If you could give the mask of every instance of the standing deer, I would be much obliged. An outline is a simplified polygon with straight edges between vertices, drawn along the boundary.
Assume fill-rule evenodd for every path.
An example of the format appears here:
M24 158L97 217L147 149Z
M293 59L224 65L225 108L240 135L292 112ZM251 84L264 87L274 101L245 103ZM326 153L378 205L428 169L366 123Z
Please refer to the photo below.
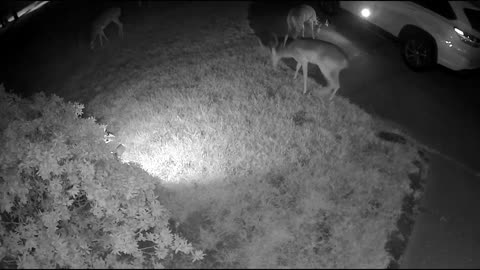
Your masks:
M334 44L323 40L297 39L289 43L288 46L278 46L278 38L274 33L275 43L271 50L271 56L274 68L276 68L278 61L284 58L294 58L297 63L294 79L295 80L301 67L303 68L304 86L304 95L307 90L308 62L317 65L327 81L328 85L322 88L322 92L331 92L330 101L332 100L340 87L339 76L340 71L348 67L349 64L348 57L341 48ZM259 43L263 46L261 42Z
M311 26L312 34L313 39L315 39L314 25L318 25L318 21L315 10L309 5L302 4L302 5L292 8L289 12L287 18L287 24L288 28L287 33L284 40L283 46L285 46L289 34L293 31L292 39L296 39L301 29L302 32L302 37L304 37L304 28L305 30L304 23L309 22Z
M119 17L121 16L121 9L118 7L115 7L104 10L92 23L91 36L90 47L93 51L94 47L94 43L98 35L101 48L103 45L102 37L107 41L109 41L103 30L111 23L115 23L118 27L118 32L120 37L123 37L123 25L120 21Z

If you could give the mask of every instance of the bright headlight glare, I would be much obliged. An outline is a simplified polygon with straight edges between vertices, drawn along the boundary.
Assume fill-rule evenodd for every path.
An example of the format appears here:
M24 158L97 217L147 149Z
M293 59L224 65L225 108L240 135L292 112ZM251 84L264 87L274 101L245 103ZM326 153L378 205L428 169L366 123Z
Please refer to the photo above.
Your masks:
M462 41L471 46L476 48L479 47L480 47L480 39L461 30L461 29L454 27L454 31L458 34Z
M364 18L368 18L371 14L371 12L369 8L364 8L361 10L361 14Z
M464 32L461 30L455 27L454 30L456 33L462 36L464 36Z

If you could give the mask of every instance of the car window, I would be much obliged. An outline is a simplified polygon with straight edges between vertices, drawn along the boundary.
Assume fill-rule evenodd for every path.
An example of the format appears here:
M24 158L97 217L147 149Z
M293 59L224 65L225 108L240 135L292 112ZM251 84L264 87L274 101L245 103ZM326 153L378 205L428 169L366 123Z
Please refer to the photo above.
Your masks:
M428 0L422 0L418 1L413 1L413 2L438 14L446 18L447 19L452 20L456 19L456 16L449 2L448 1Z
M467 8L465 8L464 11L473 29L480 31L480 11Z

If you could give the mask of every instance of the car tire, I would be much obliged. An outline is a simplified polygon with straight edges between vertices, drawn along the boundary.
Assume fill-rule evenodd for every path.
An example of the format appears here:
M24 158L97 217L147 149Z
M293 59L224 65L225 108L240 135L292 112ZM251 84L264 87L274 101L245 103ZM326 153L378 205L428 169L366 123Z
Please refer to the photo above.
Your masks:
M435 41L431 37L426 34L419 32L413 33L407 35L402 38L402 56L404 61L409 68L415 71L424 71L430 69L434 65L436 57L436 50Z

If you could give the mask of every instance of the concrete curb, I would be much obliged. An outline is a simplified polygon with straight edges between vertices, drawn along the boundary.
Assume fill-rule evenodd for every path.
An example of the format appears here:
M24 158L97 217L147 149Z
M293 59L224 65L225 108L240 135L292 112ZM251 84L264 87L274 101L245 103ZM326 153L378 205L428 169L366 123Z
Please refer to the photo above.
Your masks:
M423 161L415 160L411 162L419 169L416 173L411 173L408 175L410 182L410 187L413 191L412 193L404 197L402 203L402 212L397 222L396 229L389 235L388 240L385 246L386 251L392 256L387 267L389 269L400 269L400 261L407 248L408 241L413 231L415 219L419 212L418 207L425 191L428 168L424 167L428 165L428 159L425 155L424 150L418 148L418 152ZM381 131L376 134L379 139L395 143L406 144L409 140L401 135L390 132Z

